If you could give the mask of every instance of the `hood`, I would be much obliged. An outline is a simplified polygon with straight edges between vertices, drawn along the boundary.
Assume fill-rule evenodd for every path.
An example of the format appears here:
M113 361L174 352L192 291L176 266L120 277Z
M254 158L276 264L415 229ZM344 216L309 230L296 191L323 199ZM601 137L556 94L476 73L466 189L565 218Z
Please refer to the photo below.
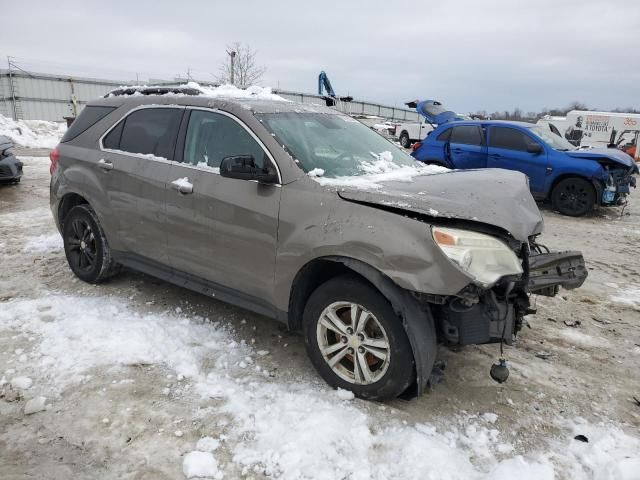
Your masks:
M346 186L339 189L338 193L343 199L394 208L426 215L435 218L458 219L482 223L498 227L508 232L515 238L526 243L529 236L543 232L543 218L530 192L525 175L519 172L497 169L483 169L458 171L414 177L413 182L392 181L382 182L382 189L362 189Z
M626 167L636 166L633 158L623 151L613 148L601 148L593 148L569 151L565 152L568 156L575 158L582 158L590 160L595 160L605 158Z

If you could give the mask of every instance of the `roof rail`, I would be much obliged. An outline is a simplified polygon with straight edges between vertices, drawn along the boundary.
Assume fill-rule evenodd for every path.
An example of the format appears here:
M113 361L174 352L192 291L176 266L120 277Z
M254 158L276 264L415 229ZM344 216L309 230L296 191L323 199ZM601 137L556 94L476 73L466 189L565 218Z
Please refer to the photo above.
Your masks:
M122 96L139 94L144 95L155 95L178 94L197 96L203 93L199 89L188 87L178 87L156 86L133 86L131 87L122 87L111 91L104 96L104 98L112 96Z

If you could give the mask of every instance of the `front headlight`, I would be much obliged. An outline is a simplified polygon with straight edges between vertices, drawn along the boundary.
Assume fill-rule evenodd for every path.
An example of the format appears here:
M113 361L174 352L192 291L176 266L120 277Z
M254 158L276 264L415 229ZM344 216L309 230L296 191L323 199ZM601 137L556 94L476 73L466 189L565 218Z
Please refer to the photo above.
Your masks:
M432 227L432 234L436 243L452 262L468 275L485 287L492 285L500 278L507 275L520 275L523 271L519 259L511 249L503 242L489 235L467 230L439 227Z

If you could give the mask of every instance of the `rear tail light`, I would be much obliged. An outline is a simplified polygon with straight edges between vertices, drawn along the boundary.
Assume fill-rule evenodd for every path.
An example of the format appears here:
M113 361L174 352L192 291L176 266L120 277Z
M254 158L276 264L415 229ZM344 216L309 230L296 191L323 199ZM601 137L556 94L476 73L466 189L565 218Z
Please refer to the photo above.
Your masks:
M412 148L412 151L416 151L421 145L421 142L417 142L413 144L411 148Z
M50 173L52 176L57 167L59 158L59 151L57 147L55 149L50 152L49 156L51 164L50 165Z

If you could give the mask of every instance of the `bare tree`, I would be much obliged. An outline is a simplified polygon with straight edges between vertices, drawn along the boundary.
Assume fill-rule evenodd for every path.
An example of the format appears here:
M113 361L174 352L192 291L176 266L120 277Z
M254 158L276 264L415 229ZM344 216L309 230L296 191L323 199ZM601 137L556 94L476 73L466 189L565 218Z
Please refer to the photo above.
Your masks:
M216 80L220 83L231 83L243 87L251 86L259 82L263 75L266 71L266 67L258 65L256 59L256 51L248 45L244 45L239 42L234 42L227 46L227 56L219 69L220 73ZM233 51L234 52L232 64L230 57Z

